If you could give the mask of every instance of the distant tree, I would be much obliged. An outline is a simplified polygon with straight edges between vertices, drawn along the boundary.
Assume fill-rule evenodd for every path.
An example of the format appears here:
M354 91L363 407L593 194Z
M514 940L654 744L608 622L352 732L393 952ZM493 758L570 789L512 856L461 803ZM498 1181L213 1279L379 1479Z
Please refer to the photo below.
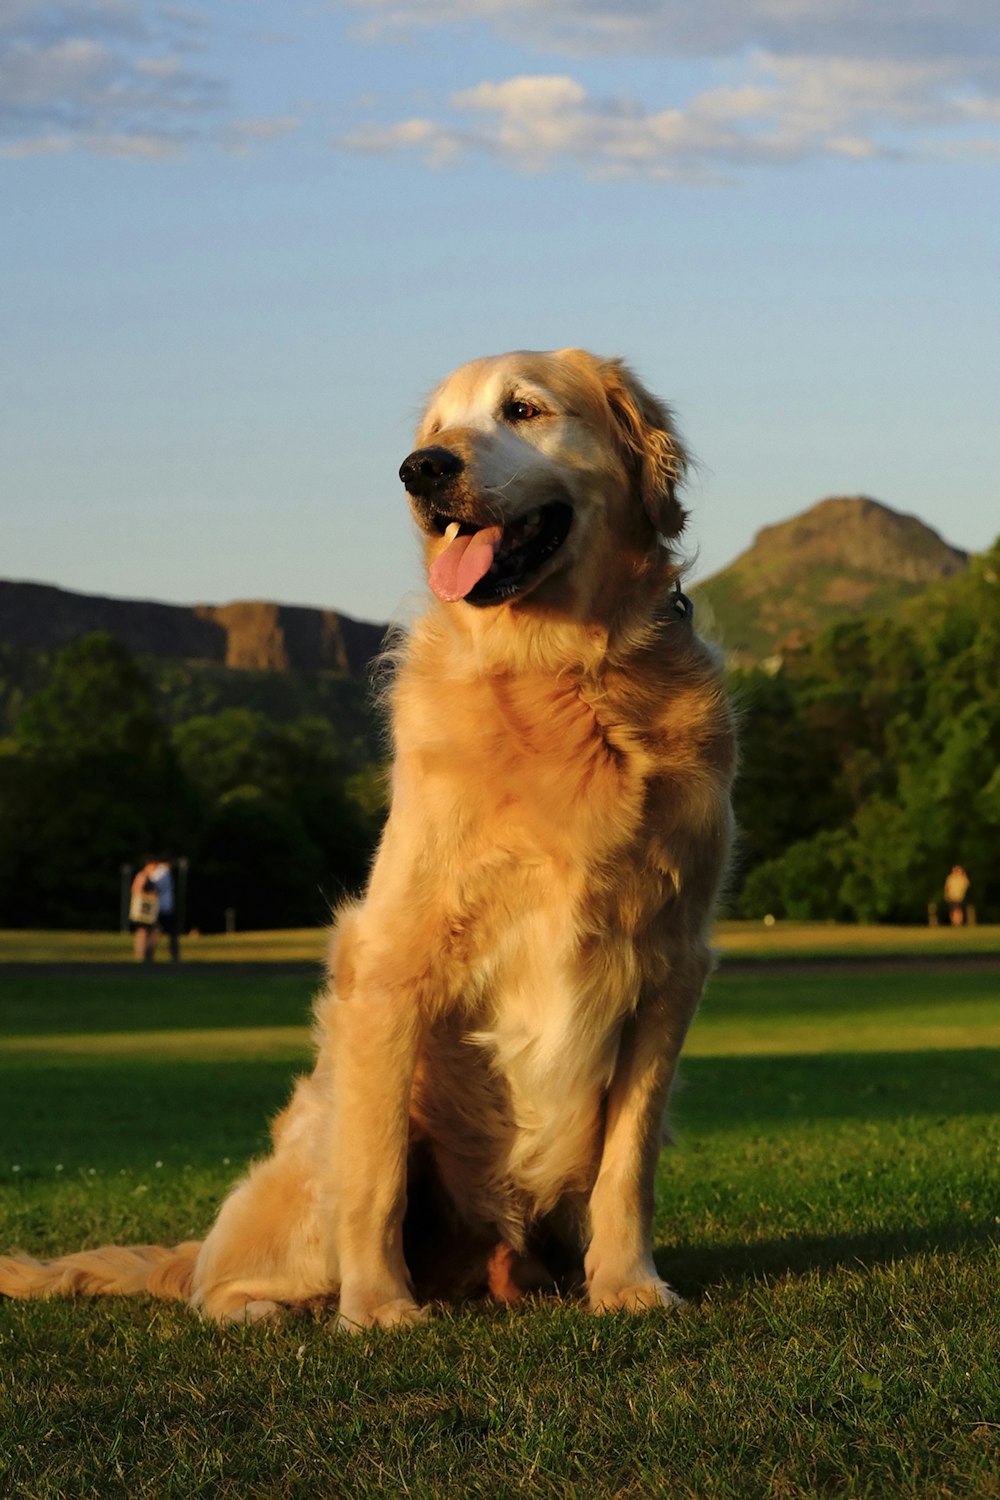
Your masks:
M297 817L253 787L243 786L222 798L208 814L195 845L191 866L190 913L192 923L205 931L223 928L227 909L232 909L242 930L314 925L329 918L329 908L322 891L323 863L319 849L307 838Z
M0 909L3 925L17 927L115 929L119 920L120 865L136 862L142 851L166 836L164 808L151 798L147 782L117 756L90 754L53 758L21 752L0 756Z
M279 802L286 799L288 792L287 764L282 732L261 714L246 708L227 708L216 714L195 717L177 726L173 731L172 740L182 771L207 805L211 805L242 788L252 788Z
M164 752L168 740L155 706L151 685L126 648L110 634L96 631L65 647L56 657L50 680L26 705L16 724L15 736L26 752L53 757L103 753L141 761Z
M744 696L743 767L735 798L743 832L742 882L734 898L735 909L746 916L775 915L909 921L926 921L928 904L939 899L945 872L958 860L973 876L976 909L982 917L1000 917L1000 543L973 561L966 575L943 581L887 616L870 616L838 625L792 656L769 684L758 675L736 679L737 694Z
M245 922L248 894L263 926L278 926L290 920L302 926L363 882L379 827L380 813L351 794L332 725L320 717L304 717L291 724L277 726L255 711L231 708L212 716L199 716L176 727L172 738L184 773L201 798L206 813L201 839L192 860L191 899L200 926L221 925L224 908L236 902L220 900L223 886L234 892L239 881L226 841L256 874L243 882L240 921ZM271 905L251 894L253 884L259 892L272 888ZM281 859L297 861L298 873L279 868Z
M49 681L26 705L0 759L0 910L7 925L114 927L119 917L121 865L135 863L144 850L174 842L190 831L192 807L165 732L154 710L150 685L125 648L107 634L94 634L68 646L57 655Z
M51 673L51 662L46 652L0 641L0 739L12 735L27 701L45 685Z
M731 686L741 720L741 755L734 800L740 835L736 868L746 874L758 864L781 854L789 845L841 820L849 811L850 804L838 788L839 766L836 742L811 723L789 677L757 671L734 675Z
M767 915L796 920L825 921L850 919L854 914L840 896L845 871L850 867L853 852L849 835L840 829L820 831L810 839L795 842L777 858L763 862L748 874L735 902L736 915L749 919L760 919Z
M189 919L201 928L222 927L227 906L236 908L240 924L271 927L322 921L330 906L363 882L383 813L370 789L374 774L345 769L336 732L328 720L315 715L280 725L248 707L230 707L166 729L150 681L125 648L109 634L94 634L60 651L46 680L23 707L0 756L0 920L8 925L111 927L118 921L121 865L135 863L144 850L167 849L190 858Z
M853 820L847 842L850 858L838 889L838 896L852 917L863 922L890 920L905 921L925 920L929 898L934 885L933 864L924 830L908 816L905 808L895 801L873 796L859 811Z
M371 785L378 773L374 769L351 776L347 774L330 722L317 717L304 717L284 730L283 743L290 805L297 813L307 836L319 850L323 861L323 890L331 901L339 900L345 893L354 891L364 882L384 813L384 804L370 795Z
M184 663L152 660L144 666L153 681L160 711L168 725L174 726L197 718L214 717L231 708L250 709L275 726L289 725L304 718L321 718L331 727L342 759L353 773L383 756L386 747L378 715L373 708L371 691L364 682L326 671L314 673L236 670L217 663Z

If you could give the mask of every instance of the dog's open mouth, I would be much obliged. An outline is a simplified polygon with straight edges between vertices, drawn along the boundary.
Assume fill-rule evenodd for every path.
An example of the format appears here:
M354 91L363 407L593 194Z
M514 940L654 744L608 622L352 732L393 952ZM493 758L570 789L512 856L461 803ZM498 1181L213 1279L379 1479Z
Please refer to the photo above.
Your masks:
M554 500L503 526L480 527L436 512L432 518L432 527L449 542L430 567L429 580L434 593L445 602L463 601L480 606L499 604L522 592L534 579L544 563L558 551L568 536L574 515L570 504Z

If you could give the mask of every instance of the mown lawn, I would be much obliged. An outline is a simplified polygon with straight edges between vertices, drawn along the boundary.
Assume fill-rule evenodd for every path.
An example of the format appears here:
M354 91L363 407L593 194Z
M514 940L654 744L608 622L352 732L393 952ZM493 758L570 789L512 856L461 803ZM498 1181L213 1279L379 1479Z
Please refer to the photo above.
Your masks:
M714 940L724 957L771 960L782 957L854 956L865 958L890 955L945 959L980 954L1000 955L1000 924L958 927L892 926L780 921L769 927L760 921L720 921ZM206 934L184 937L182 944L183 957L191 963L264 962L323 962L329 934L322 928L284 930ZM117 932L58 932L4 929L0 931L0 975L9 963L99 962L133 964L132 939ZM167 946L162 941L157 948L156 967L169 966Z
M178 1307L140 1302L0 1304L0 1494L30 1497L199 1496L484 1496L758 1497L827 1496L1000 1496L1000 1121L1000 971L900 969L718 974L691 1038L673 1114L679 1147L663 1156L656 1238L661 1269L690 1300L681 1315L593 1319L573 1304L456 1308L407 1333L344 1338L319 1315L277 1329L204 1327ZM0 1248L44 1253L114 1238L171 1240L202 1232L227 1185L265 1140L265 1125L308 1055L309 972L172 972L167 968L0 974Z

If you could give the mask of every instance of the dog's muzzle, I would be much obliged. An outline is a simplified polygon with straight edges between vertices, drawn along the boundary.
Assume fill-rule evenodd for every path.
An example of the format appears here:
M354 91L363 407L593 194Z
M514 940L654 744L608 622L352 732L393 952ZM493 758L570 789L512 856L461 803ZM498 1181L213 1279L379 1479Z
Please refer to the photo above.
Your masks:
M399 470L399 476L410 495L421 498L428 498L447 488L464 471L464 461L451 450L440 446L430 446L413 451L403 462Z
M459 482L465 471L465 460L448 448L438 445L415 449L400 465L399 476L406 488L415 517L430 537L442 537L446 544L430 564L429 581L435 594L447 604L460 601L479 606L500 604L521 594L535 582L539 573L564 542L573 522L573 508L563 498L540 502L520 516L501 518L482 496L471 496Z

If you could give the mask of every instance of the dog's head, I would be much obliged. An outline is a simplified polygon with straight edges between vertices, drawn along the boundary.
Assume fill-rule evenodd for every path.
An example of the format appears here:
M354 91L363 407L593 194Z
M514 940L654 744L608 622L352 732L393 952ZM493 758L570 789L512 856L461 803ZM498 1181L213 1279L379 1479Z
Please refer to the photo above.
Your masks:
M424 534L430 584L440 600L484 608L530 599L579 611L590 609L609 582L639 571L683 527L685 514L675 496L687 461L668 412L621 362L570 349L549 353L520 352L473 361L449 376L432 396L417 433L417 446L399 468L413 513Z

